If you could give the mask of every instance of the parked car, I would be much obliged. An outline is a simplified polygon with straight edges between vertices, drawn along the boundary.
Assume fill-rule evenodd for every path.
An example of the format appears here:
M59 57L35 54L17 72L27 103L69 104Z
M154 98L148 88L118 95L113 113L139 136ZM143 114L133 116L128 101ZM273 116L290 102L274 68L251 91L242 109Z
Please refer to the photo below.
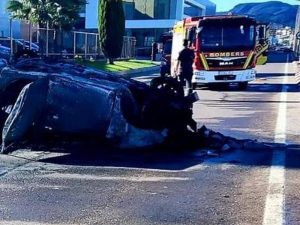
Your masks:
M30 48L30 42L22 39L13 39L13 45L14 53L18 52L22 50L29 50ZM11 44L11 40L8 38L1 38L0 41L0 43L2 46L10 48ZM31 42L31 50L34 52L39 52L39 46L35 43Z
M28 49L29 51L30 47L31 46L31 50L35 52L38 52L39 50L39 46L36 44L32 42L31 41L31 45L30 46L30 42L29 41L21 40L15 40L15 41L17 44L18 45L21 47L23 47L23 49Z
M292 52L294 51L290 48L292 47L286 46L280 46L276 48L276 51L281 52Z
M28 41L16 40L17 43L21 44L24 48L25 49L30 49L30 42ZM38 45L32 42L31 43L31 50L38 52L40 48Z
M16 60L20 58L34 58L38 57L39 47L38 45L32 42L30 46L30 42L22 39L13 39L13 58ZM11 44L11 40L8 38L1 38L0 41L1 48L0 51L0 58L4 58L8 60L10 58L11 48L10 49Z

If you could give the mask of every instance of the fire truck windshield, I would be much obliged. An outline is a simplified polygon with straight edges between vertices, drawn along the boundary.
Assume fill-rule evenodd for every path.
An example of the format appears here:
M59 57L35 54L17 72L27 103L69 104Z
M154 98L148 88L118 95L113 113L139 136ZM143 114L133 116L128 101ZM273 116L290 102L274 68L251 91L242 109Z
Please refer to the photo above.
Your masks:
M203 26L199 35L199 38L201 51L216 51L223 50L221 51L228 50L226 51L240 50L244 51L253 49L255 44L255 26L247 24L248 25L238 24L232 25L226 24L220 25L215 24Z

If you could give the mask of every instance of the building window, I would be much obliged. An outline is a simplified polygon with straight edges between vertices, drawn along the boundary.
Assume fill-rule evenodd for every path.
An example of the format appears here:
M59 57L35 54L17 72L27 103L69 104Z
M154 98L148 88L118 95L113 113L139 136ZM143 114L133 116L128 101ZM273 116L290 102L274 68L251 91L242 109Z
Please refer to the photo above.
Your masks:
M169 19L170 17L170 0L133 0L131 1L128 0L124 1L124 7L126 18L127 19L141 20L154 19Z
M157 0L155 6L155 18L158 19L169 19L170 17L170 0Z
M132 1L123 1L123 4L125 16L126 20L130 20L134 19L135 9L135 3Z

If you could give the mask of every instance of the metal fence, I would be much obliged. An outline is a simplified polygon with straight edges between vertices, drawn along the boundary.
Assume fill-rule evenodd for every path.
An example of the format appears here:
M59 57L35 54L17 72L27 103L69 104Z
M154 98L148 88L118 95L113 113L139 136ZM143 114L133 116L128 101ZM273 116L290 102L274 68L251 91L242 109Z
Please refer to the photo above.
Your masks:
M18 21L10 19L5 23L0 21L0 44L10 48L11 54L14 54L21 49L30 49L37 52L37 54L41 54L47 57L55 56L59 56L72 58L76 57L89 58L91 57L96 58L103 58L104 56L99 43L99 34L95 33L79 31L63 31L52 29L48 27L42 28L33 25L25 21ZM120 59L125 59L134 58L136 53L136 41L135 37L124 36L123 49Z

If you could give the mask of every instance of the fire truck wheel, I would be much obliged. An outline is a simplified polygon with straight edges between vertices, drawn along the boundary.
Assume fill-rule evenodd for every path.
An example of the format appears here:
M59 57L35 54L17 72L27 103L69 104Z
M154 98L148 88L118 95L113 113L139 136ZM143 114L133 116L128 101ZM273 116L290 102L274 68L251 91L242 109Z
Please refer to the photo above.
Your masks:
M243 90L247 89L248 86L248 82L242 82L237 85L239 85L239 89L242 90Z
M150 87L154 88L159 89L172 96L184 96L184 90L182 86L177 80L177 79L170 77L158 77L151 80Z
M228 83L211 83L213 84L208 84L209 89L216 90L224 90L228 89L230 84Z
M161 68L160 72L160 76L163 77L167 76L166 75L166 70Z
M230 83L219 83L218 86L218 88L223 89L228 89L230 85Z

